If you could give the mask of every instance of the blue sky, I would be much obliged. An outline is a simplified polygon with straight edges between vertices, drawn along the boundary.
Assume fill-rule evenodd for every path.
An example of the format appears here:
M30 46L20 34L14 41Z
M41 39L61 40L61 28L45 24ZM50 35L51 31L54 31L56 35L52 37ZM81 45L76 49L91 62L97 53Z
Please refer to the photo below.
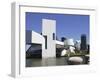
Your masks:
M75 40L79 40L81 36L81 34L86 34L88 43L89 41L89 15L81 15L67 14L58 14L44 13L38 13L26 12L26 30L33 30L39 33L43 32L42 31L42 19L51 19L56 20L56 33L58 38L60 39L61 37L72 38Z

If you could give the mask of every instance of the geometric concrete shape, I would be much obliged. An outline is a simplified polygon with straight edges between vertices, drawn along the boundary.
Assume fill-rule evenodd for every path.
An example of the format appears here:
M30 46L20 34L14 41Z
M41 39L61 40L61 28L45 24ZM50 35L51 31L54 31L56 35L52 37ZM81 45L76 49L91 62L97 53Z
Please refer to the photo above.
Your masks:
M56 57L56 21L54 20L46 19L42 19L42 35L44 36L45 40L45 50L44 48L42 57L45 58L52 57Z
M38 33L32 30L33 31L29 30L26 30L26 43L32 43L43 44L44 42L44 37Z
M34 43L37 44L41 44L42 46L42 55L44 55L44 51L43 51L45 48L45 40L43 36L36 32L35 31L27 30L26 33L26 44Z
M64 45L64 42L58 41L56 39L56 44L60 45Z

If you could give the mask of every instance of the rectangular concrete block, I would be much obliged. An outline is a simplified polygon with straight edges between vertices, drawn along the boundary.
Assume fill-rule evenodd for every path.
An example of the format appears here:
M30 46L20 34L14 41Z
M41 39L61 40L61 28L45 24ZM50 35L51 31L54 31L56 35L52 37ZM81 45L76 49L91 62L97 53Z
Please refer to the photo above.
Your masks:
M45 42L46 40L45 45L48 47L43 50L43 54L42 57L45 58L52 57L56 57L56 21L55 20L43 19L42 22L42 32L43 36L46 36L48 38L46 39L45 37Z

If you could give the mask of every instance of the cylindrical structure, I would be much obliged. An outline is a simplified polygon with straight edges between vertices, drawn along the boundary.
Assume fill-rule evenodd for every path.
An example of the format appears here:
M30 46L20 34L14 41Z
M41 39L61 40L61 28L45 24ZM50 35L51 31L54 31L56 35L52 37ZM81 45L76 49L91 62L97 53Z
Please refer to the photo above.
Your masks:
M66 39L64 42L64 44L70 46L74 46L74 40L72 39Z

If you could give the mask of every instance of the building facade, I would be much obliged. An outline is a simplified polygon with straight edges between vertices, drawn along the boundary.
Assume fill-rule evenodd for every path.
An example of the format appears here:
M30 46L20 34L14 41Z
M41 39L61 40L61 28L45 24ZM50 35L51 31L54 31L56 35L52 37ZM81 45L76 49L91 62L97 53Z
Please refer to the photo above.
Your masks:
M83 34L81 36L81 50L86 50L87 49L87 45L86 36L87 35Z

